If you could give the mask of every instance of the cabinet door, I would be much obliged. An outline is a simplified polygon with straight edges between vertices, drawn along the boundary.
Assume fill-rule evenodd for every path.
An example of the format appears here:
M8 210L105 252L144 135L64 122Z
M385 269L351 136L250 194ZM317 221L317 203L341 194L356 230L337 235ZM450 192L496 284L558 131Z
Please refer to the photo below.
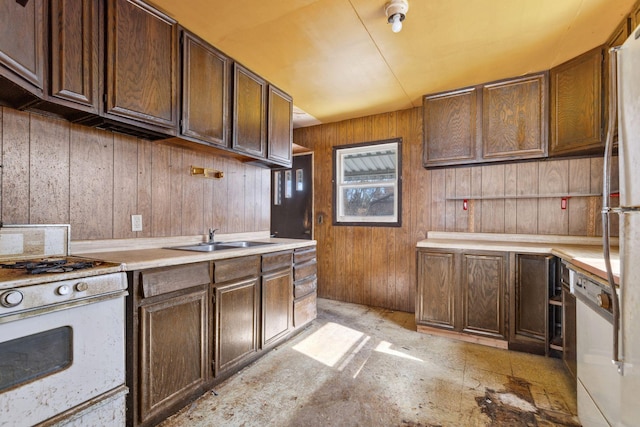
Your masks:
M183 55L182 74L182 113L181 134L202 141L228 148L228 93L229 87L228 80L230 59L194 35L185 31L183 35L182 48Z
M630 31L634 31L639 25L640 27L640 2L636 2L630 14L630 22L631 26L630 27Z
M604 90L603 105L603 133L606 137L608 130L609 110L608 106L610 94L610 86L611 82L610 69L610 58L609 49L613 47L621 46L627 38L629 34L629 31L627 19L625 18L614 31L605 45L606 47L604 54L603 69L603 86ZM616 119L613 124L613 129L614 147L617 147L618 135L618 122Z
M419 250L417 254L418 276L418 286L416 306L416 323L429 326L434 326L447 329L454 329L456 325L455 316L456 316L455 303L457 292L456 288L455 257L454 253L434 252Z
M291 167L292 161L292 110L293 106L291 97L285 93L273 86L269 85L268 102L268 159L273 162L285 167Z
M267 84L265 80L239 64L234 63L233 105L234 109L233 116L233 129L232 148L239 151L261 159L266 158L266 126L265 117Z
M506 257L502 254L485 254L463 253L462 258L462 276L463 318L462 331L497 338L506 338L505 329L505 272Z
M72 107L81 110L98 114L100 106L99 100L101 88L100 84L101 68L101 20L102 14L101 10L102 2L93 0L52 0L50 4L51 26L51 76L48 100Z
M215 294L214 325L214 363L216 376L238 364L244 359L258 352L258 328L259 290L259 278L255 277L233 282L223 285L216 285L214 290Z
M602 152L604 147L603 132L603 113L602 72L603 54L601 48L597 48L550 70L551 104L551 139L549 151L549 155L572 155Z
M424 167L472 163L478 159L477 134L478 124L477 97L477 88L469 88L450 92L425 96L423 100L424 119L423 162Z
M18 86L42 97L44 85L44 73L46 58L46 9L44 0L36 0L25 2L19 2L15 0L0 0L0 76ZM16 86L0 84L0 95L4 101L8 101L18 108L20 101L20 91L15 89Z
M293 299L293 285L291 267L287 269L281 270L277 272L264 275L262 279L262 345L266 346L275 342L284 337L290 330L292 323Z
M114 116L160 127L167 134L175 135L177 126L177 23L140 0L109 0L107 23L107 51L106 102L105 113L109 116Z
M563 313L562 323L563 337L563 361L574 378L577 376L577 358L576 335L576 297L570 291L568 287L563 286L562 289Z
M194 288L193 292L174 297L164 298L155 302L141 305L139 313L140 323L140 377L139 381L140 393L140 422L144 422L168 409L171 405L183 403L182 399L189 399L207 379L207 330L208 314L207 285Z
M547 78L545 73L489 84L483 86L483 149L482 154L483 160L500 160L534 158L544 157L547 153Z
M509 348L545 354L546 349L546 338L548 311L548 294L550 274L554 273L552 266L552 256L517 254L515 258L516 264L516 276L512 295L511 306L512 320L509 341Z

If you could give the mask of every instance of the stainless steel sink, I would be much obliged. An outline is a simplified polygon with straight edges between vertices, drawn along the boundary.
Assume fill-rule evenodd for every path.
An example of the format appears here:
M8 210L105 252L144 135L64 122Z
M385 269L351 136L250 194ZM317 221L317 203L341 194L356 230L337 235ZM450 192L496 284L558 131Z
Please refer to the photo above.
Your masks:
M229 249L237 249L237 247L229 246L225 244L217 243L212 244L206 243L201 243L199 244L190 245L182 246L170 247L167 249L172 249L192 251L205 252L210 252Z
M270 242L243 241L236 241L234 242L225 242L221 244L225 245L230 246L237 248L244 248L260 246L274 244Z
M243 241L237 241L233 242L225 242L207 243L205 242L197 244L181 246L171 247L167 249L185 250L189 251L206 252L212 252L216 251L233 249L246 248L258 246L268 245L273 243L267 242Z

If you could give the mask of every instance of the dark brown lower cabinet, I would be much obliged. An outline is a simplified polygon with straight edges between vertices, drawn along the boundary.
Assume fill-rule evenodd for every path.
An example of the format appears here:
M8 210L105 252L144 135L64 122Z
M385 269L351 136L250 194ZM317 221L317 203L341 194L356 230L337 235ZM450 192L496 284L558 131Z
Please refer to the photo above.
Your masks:
M258 342L257 338L258 326L258 300L259 290L258 286L259 278L248 278L224 285L215 286L215 310L214 314L215 332L214 366L216 375L239 363L245 358L250 356L258 351Z
M262 346L266 347L277 342L288 334L292 326L293 300L292 257L292 251L286 251L269 254L265 254L262 259Z
M209 307L208 294L210 283L209 262L153 269L132 273L132 284L133 324L137 326L132 331L134 344L128 355L127 372L130 391L129 397L128 422L134 425L154 425L183 406L190 400L199 395L209 379L208 344Z
M552 255L454 249L417 248L417 261L416 325L418 331L449 336L464 340L520 351L563 358L569 370L575 374L575 300L568 290L568 274L559 259Z
M567 368L573 377L577 378L577 364L576 341L576 297L570 291L568 286L562 286L563 310L563 360Z
M469 336L484 339L506 341L506 284L507 254L499 252L471 251L455 250L451 251L419 249L417 266L418 270L418 288L416 306L416 322L420 331L422 326L461 333L460 337Z
M183 397L191 394L202 386L206 379L207 373L205 336L207 311L207 287L196 287L187 293L141 307L141 338L144 351L141 361L141 418L143 422L164 409L173 402L178 402Z
M316 317L316 280L315 247L295 250L300 281L294 286L294 251L290 250L233 258L128 272L130 294L127 300L127 385L131 391L127 397L127 426L149 426L157 424L203 394L207 390L263 355L270 349L292 336L293 332Z
M245 360L256 354L259 348L260 271L260 256L251 256L218 261L214 261L213 310L213 357L214 375L217 376L239 365Z
M506 339L505 310L506 254L500 253L475 253L465 252L462 256L462 271L463 319L462 330L469 333L473 333L493 338Z
M294 256L293 319L293 326L297 331L317 317L317 269L316 246L295 249Z
M418 250L418 299L416 303L416 322L422 325L433 326L452 330L456 328L456 310L457 282L456 273L457 269L455 265L456 257L453 253Z
M524 254L515 254L515 279L513 283L511 310L511 316L513 320L509 336L509 348L516 350L540 354L546 354L547 345L548 315L548 291L554 280L555 270L555 257L548 255Z

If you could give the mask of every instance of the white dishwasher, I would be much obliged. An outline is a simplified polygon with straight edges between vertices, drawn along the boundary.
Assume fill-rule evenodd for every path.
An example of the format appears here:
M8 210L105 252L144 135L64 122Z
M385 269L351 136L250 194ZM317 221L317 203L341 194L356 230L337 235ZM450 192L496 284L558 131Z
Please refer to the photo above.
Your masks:
M612 363L613 345L613 320L611 302L611 288L594 277L589 275L571 271L571 281L576 299L576 342L577 364L577 392L578 416L584 427L619 425L621 408L620 397L621 376L618 374L616 365Z

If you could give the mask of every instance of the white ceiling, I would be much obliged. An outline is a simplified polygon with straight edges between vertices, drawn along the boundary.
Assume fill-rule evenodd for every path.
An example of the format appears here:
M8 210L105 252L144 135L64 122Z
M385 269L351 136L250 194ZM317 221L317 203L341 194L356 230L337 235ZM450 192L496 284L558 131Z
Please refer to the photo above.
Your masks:
M393 33L384 13L385 0L150 0L158 7L213 45L293 96L296 107L324 123L420 106L422 95L549 69L603 43L630 9L635 0L409 0L409 9L401 33ZM302 126L318 122L304 122L304 117L294 114L295 126Z

